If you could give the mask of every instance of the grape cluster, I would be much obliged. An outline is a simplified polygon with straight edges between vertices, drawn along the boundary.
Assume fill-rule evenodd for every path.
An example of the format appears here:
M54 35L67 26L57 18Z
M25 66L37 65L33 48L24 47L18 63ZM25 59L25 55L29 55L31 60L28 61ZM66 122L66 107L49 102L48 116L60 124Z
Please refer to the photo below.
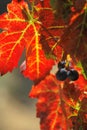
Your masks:
M70 69L69 66L67 70L66 66L66 62L64 61L62 61L58 63L58 69L59 69L56 74L56 78L61 81L63 81L67 79L68 78L72 81L74 81L78 79L79 77L79 73L74 69Z

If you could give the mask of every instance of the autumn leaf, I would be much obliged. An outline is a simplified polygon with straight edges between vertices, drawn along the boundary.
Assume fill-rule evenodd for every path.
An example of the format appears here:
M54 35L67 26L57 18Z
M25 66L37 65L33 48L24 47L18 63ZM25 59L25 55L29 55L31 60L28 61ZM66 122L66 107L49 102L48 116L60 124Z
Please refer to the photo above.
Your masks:
M64 33L64 34L61 38L60 44L64 49L64 51L71 55L72 59L73 57L74 62L75 60L77 61L81 60L80 61L84 59L84 58L87 59L87 46L86 41L87 43L87 36L86 38L87 34L87 29L86 24L87 20L87 16L86 9L83 13L79 14L79 15L73 22L66 30Z
M74 116L77 117L79 116L80 108L80 102L82 102L85 97L86 99L87 93L87 79L86 81L81 73L79 76L79 79L73 82L72 82L68 79L63 82L57 80L54 75L50 75L48 76L37 85L32 86L32 89L30 93L29 92L29 97L33 98L37 98L38 100L37 105L36 103L37 111L37 117L41 118L40 119L40 126L41 130L57 130L62 129L67 130L69 127L69 129L74 128L73 124L70 122L74 122L75 119ZM83 111L83 107L82 110L80 111Z
M12 1L12 3L8 4L8 13L3 13L5 14L0 15L0 28L3 30L1 34L0 32L0 73L3 74L7 73L8 71L12 71L14 67L17 67L18 63L19 60L22 54L24 47L26 43L24 36L26 32L28 27L29 27L28 22L25 22L26 20L22 12L23 10L23 8L28 8L27 4L25 2L21 2L20 4L16 2Z
M12 71L14 67L17 67L18 63L24 49L25 47L26 49L26 65L25 69L21 70L25 76L30 78L32 80L38 80L42 78L48 74L51 68L55 61L46 59L46 58L42 49L42 47L40 43L40 32L39 34L40 27L40 23L38 20L38 16L37 16L31 13L26 2L22 1L17 1L13 0L7 7L8 11L8 13L5 13L0 16L0 29L1 27L3 31L0 35L0 70L1 74L4 74L8 72L8 71Z
M64 98L67 103L71 106L70 110L72 111L70 112L71 114L69 117L69 119L71 119L73 127L75 130L82 128L85 129L87 125L87 119L86 117L87 109L85 109L87 106L86 104L87 100L87 79L86 81L81 73L79 76L79 79L74 82L69 82L67 79L64 84L63 91L65 98Z
M59 41L60 37L63 33L65 26L65 25L62 19L61 18L58 22L57 16L56 18L53 12L53 10L50 4L50 0L46 0L48 1L43 1L43 7L42 5L40 9L39 7L38 13L40 22L41 22L41 26L40 35L41 33L40 41L42 45L42 47L46 55L47 56L51 58L55 57L57 61L58 59L58 62L61 58L62 52L62 48L58 46Z
M66 108L69 113L69 111L68 106L63 102L63 98L60 90L60 84L61 84L59 80L58 82L54 75L50 75L48 76L37 85L32 87L32 89L29 95L32 98L37 98L38 100L37 105L36 103L37 111L37 117L41 118L40 119L40 126L41 130L61 130L59 129L67 130L70 126L71 128L70 120L67 120L67 115Z
M48 74L49 74L50 69L51 71L52 66L54 63L54 61L50 59L48 59L46 58L43 50L42 51L42 47L40 43L40 38L39 34L40 36L38 29L38 25L35 26L35 24L31 24L33 25L29 28L30 32L27 34L29 35L28 38L32 38L31 39L30 43L26 45L26 58L27 56L26 63L27 61L26 66L26 68L23 73L26 77L28 77L32 80L36 80L40 79L40 80L46 76Z

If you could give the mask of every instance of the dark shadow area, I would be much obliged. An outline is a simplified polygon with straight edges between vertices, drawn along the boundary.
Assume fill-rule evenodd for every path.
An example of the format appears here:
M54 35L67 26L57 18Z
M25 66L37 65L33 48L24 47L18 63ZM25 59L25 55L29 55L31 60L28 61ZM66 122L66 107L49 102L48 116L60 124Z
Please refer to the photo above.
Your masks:
M11 0L0 0L0 14L1 14L7 11L7 4L11 2Z

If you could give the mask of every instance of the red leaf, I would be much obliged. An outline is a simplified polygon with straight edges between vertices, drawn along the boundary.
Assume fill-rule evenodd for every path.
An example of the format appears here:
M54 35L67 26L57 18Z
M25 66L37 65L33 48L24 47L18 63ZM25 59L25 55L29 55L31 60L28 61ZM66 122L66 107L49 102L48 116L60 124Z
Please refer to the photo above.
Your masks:
M40 32L41 34L40 41L42 45L44 51L46 55L47 55L52 58L54 58L51 56L55 56L58 61L61 59L62 52L62 48L60 47L58 47L58 45L60 37L63 33L65 26L65 25L62 19L57 19L54 15L52 8L50 5L50 0L45 1L41 2L43 3L43 7L42 5L41 8L38 10L39 18L41 22L41 28Z
M31 40L29 45L28 43L26 47L27 48L26 55L27 59L26 70L23 72L25 76L29 77L30 79L35 81L39 79L39 80L43 78L48 74L51 69L53 64L54 64L54 61L46 58L43 50L42 49L39 39L40 39L38 29L38 25L31 24L33 25L30 27L30 33L27 34L29 35L28 38L30 35Z
M6 13L0 16L0 28L4 29L3 30L3 31L0 35L0 56L1 56L0 61L0 72L3 74L9 71L12 71L13 68L16 67L23 51L24 47L26 47L26 63L25 67L21 68L21 70L25 76L30 78L30 79L35 81L43 78L48 74L54 63L54 62L55 61L46 59L45 55L42 49L42 47L40 43L40 32L39 34L40 27L40 23L37 19L38 17L35 13L34 17L30 11L29 11L27 3L26 4L23 0L19 3L16 2L18 1L12 1L12 3L8 4L8 13Z
M3 31L4 32L0 33L0 70L1 74L7 73L8 71L12 71L12 69L18 65L18 62L21 56L23 50L26 43L24 36L26 33L28 26L29 26L27 22L25 22L25 18L22 12L24 7L27 8L28 8L27 4L24 2L20 4L16 3L13 0L12 3L8 4L8 13L2 14L0 17L0 29L1 27Z
M87 82L81 74L80 74L79 79L77 81L71 82L68 78L65 82L61 82L56 79L55 76L51 75L48 76L37 85L32 87L32 89L29 95L32 98L37 98L38 100L38 101L36 105L37 109L37 117L41 118L40 119L41 130L57 130L61 129L65 130L73 128L73 124L72 125L71 121L73 122L74 120L74 116L78 117L79 116L79 112L80 108L78 108L79 102L79 101L82 102L85 97L86 99L87 95L87 90L86 86Z
M68 126L69 121L66 118L66 114L65 110L67 107L64 109L63 108L65 105L62 101L60 97L60 89L59 91L60 82L56 80L56 79L53 75L49 75L49 76L45 78L46 79L42 81L37 85L32 87L32 89L29 95L30 97L34 98L38 98L38 102L36 106L37 106L37 117L41 118L40 119L41 130L57 130L61 129L66 130ZM68 109L67 110L68 112Z
M79 14L79 15L72 24L68 27L64 33L64 34L61 38L60 45L61 43L61 45L64 49L64 51L71 55L71 56L73 59L74 60L80 60L87 59L87 43L86 45L87 39L87 29L86 25L87 19L87 13L85 12L81 13L83 14Z

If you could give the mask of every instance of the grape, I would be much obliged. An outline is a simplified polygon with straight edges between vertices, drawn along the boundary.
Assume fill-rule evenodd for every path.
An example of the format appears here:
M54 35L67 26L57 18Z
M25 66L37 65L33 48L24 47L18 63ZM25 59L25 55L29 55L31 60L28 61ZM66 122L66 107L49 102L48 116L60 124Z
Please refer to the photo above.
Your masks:
M61 68L63 69L58 70L56 74L56 78L61 81L64 81L67 77L67 70L65 68Z
M68 72L68 78L73 81L77 80L79 78L79 74L76 70L72 69Z
M59 69L64 68L65 68L65 63L66 65L65 61L62 61L58 63L58 67Z

